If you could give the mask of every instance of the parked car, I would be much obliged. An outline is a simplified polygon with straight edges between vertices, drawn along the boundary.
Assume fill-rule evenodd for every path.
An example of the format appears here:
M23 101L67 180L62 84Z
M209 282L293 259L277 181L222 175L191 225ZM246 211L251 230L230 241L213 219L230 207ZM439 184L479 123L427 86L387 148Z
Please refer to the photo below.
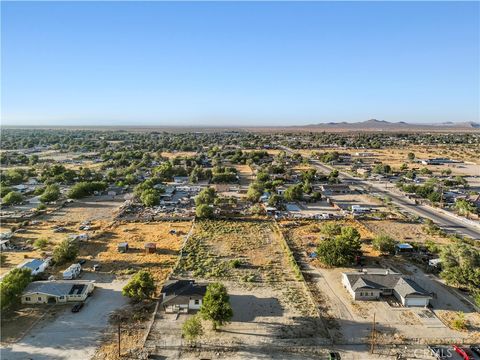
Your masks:
M480 345L471 345L470 348L470 350L480 356Z
M86 263L86 260L84 259L82 259L77 262L81 265L82 265Z
M74 313L76 313L80 311L83 308L84 304L82 303L78 303L80 304L77 304L73 306L71 311Z
M93 271L99 271L101 267L100 264L94 264L93 267Z
M330 352L329 355L329 360L340 360L341 358L340 354L337 352Z

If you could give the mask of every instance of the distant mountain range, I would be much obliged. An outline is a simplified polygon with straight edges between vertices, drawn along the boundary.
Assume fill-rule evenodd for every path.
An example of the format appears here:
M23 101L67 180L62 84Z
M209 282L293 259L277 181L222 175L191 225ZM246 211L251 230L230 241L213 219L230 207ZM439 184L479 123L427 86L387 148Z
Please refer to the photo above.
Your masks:
M300 128L309 129L307 128L317 129L334 130L332 129L347 131L352 130L381 131L385 130L389 131L394 130L411 130L409 131L421 130L425 131L432 130L440 131L442 130L446 131L451 130L466 130L470 129L475 130L480 130L480 123L472 122L461 122L457 123L451 122L447 122L436 124L415 124L403 122L390 122L383 120L372 119L364 121L352 123L344 122L334 122L314 124L303 126L296 126L296 128Z

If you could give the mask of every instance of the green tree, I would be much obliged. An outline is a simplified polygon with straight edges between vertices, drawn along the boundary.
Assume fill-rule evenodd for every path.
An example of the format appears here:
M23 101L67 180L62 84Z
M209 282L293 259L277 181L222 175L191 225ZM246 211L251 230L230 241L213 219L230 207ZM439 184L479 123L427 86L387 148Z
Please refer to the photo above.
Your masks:
M200 314L204 319L212 321L212 325L214 330L226 323L230 321L233 316L233 311L231 307L229 298L225 286L220 283L212 283L209 284L200 309Z
M408 160L412 162L413 161L414 161L416 156L415 155L413 152L409 152L407 155Z
M204 334L202 333L204 333L200 317L196 315L192 317L191 317L186 320L182 326L182 333L183 337L187 339L189 341L193 341Z
M158 205L160 202L160 192L155 189L147 189L141 193L140 198L141 201L144 206L150 207Z
M341 228L342 228L340 224L332 222L327 222L323 224L320 229L320 232L326 236L330 237L338 235L341 233Z
M122 290L122 294L128 297L137 302L150 298L153 294L156 288L154 280L150 272L146 270L141 270L135 274Z
M14 268L3 278L0 284L0 298L1 304L0 306L2 310L7 308L12 305L18 302L21 294L27 285L31 282L32 278L31 274L31 270L26 268Z
M282 207L284 201L282 196L275 194L274 194L270 196L268 200L268 206L279 208Z
M214 188L210 187L204 189L199 193L195 199L195 203L197 207L198 206L202 204L206 205L210 205L214 203L216 197L216 193Z
M325 264L331 266L344 266L351 265L360 251L361 246L360 235L356 229L352 227L343 227L340 234L326 239L320 242L317 249L319 259Z
M2 198L12 191L13 190L9 187L5 186L1 185L3 186L0 186L0 197Z
M311 184L308 180L303 183L303 188L302 186L303 193L309 194L311 193L313 189Z
M197 205L195 210L196 212L196 216L199 218L212 218L214 214L214 210L212 206L211 205L203 204L199 204L201 205Z
M19 204L23 201L23 197L21 193L13 191L10 191L3 199L3 204L6 205L10 205Z
M442 269L441 276L447 283L467 287L473 290L480 288L480 251L473 246L462 242L456 242L442 247L440 255L442 262Z
M476 208L473 204L468 201L464 199L458 199L455 203L455 208L460 215L463 215L467 217L471 214L475 213L476 212Z
M78 246L75 242L68 239L64 239L60 244L56 246L53 252L53 258L56 264L62 264L67 262L75 260L78 254Z
M264 191L264 185L258 182L254 182L249 185L249 186L246 197L247 197L248 201L254 203L258 202Z
M107 184L103 182L80 182L76 184L69 190L68 197L73 199L77 199L88 196L92 195L97 191L103 191L107 188Z
M55 184L51 185L47 185L43 193L40 197L40 201L44 203L51 202L58 200L58 199L60 195L60 189L58 185Z
M48 240L43 238L42 238L34 241L33 246L38 249L42 250L46 248L48 244Z
M396 241L392 238L387 235L381 234L383 235L376 236L373 240L373 248L383 253L393 253L395 249L395 247Z
M303 188L302 184L297 184L291 186L287 188L284 194L284 196L285 200L289 202L302 200L303 196Z

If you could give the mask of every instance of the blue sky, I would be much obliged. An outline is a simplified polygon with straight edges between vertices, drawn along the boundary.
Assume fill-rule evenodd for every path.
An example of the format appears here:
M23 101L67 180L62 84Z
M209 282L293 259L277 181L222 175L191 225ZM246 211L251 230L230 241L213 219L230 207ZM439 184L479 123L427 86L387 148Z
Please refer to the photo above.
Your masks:
M395 121L420 122L479 121L480 3L473 2L175 2L2 2L2 72L1 87L2 123L6 125L293 125L334 121L361 121L373 118Z

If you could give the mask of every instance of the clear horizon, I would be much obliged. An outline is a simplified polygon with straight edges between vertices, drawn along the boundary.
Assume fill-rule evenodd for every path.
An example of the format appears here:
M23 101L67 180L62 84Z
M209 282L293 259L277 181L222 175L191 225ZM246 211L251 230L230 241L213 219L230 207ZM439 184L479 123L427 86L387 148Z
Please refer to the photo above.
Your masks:
M238 126L285 126L335 122L359 122L371 119L411 123L480 122L480 4L476 2L210 2L1 2L2 44L1 114L3 126Z

